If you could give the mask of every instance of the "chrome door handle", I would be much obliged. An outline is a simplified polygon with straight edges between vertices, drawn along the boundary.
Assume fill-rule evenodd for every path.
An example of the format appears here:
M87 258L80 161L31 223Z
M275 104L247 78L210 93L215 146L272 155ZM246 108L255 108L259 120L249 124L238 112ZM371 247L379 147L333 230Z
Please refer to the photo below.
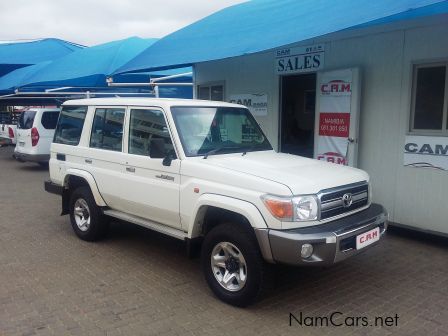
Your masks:
M133 172L135 172L135 168L133 167L126 167L126 171L129 172L135 173Z
M92 164L92 160L90 159L85 159L85 163Z

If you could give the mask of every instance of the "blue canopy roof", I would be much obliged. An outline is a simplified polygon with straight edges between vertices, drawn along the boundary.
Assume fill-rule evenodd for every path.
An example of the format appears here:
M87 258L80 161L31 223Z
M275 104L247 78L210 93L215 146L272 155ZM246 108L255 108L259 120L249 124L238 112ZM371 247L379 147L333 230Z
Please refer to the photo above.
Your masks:
M62 57L84 47L82 46L58 39L50 38L40 40L28 42L8 43L0 44L0 76L21 67L55 59Z
M116 73L143 71L150 69L165 69L189 65L196 63L244 55L271 49L306 40L327 34L362 25L383 23L429 15L448 13L448 0L401 0L397 1L383 0L346 0L342 1L326 0L254 0L224 9L165 37L157 42L128 63L118 69Z
M143 39L136 37L132 37L127 39L115 41L79 50L56 60L34 72L21 81L19 86L62 86L85 87L106 86L106 77L154 43L158 39Z
M8 94L13 92L17 88L21 86L34 74L52 62L48 61L47 62L43 62L33 65L20 68L8 73L0 78L0 94Z

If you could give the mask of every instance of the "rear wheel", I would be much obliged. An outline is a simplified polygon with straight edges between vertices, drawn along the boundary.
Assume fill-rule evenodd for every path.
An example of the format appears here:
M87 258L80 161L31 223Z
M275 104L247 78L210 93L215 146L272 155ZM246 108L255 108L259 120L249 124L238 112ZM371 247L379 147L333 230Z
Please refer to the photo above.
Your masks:
M265 280L266 266L259 250L255 235L237 224L228 223L219 225L212 229L206 236L202 247L201 260L202 267L207 283L216 296L223 301L232 305L243 307L248 305L254 302L262 291Z
M73 229L78 237L83 240L90 241L94 241L102 238L107 233L108 224L105 217L101 212L94 199L89 187L82 186L76 189L72 192L70 199L70 218Z

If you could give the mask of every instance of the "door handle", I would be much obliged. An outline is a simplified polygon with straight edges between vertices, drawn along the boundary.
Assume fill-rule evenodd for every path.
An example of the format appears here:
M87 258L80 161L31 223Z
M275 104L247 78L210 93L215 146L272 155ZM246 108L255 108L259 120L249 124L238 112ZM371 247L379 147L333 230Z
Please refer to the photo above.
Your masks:
M89 164L92 164L92 160L90 159L85 159L85 162Z
M135 173L133 172L135 172L135 168L133 167L126 167L126 171L129 172Z

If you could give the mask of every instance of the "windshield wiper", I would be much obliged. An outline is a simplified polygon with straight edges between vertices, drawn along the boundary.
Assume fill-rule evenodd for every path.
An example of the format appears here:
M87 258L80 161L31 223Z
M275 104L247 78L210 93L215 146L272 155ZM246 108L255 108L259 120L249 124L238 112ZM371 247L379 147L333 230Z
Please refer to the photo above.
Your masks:
M216 153L225 148L224 146L219 146L221 147L217 147L205 153L204 157L203 158L203 159L207 159L209 155L212 155Z
M222 150L227 150L238 149L238 150L242 149L241 147L237 146L220 146L218 147L213 149L209 151L204 155L203 159L207 159L209 155L213 155Z

